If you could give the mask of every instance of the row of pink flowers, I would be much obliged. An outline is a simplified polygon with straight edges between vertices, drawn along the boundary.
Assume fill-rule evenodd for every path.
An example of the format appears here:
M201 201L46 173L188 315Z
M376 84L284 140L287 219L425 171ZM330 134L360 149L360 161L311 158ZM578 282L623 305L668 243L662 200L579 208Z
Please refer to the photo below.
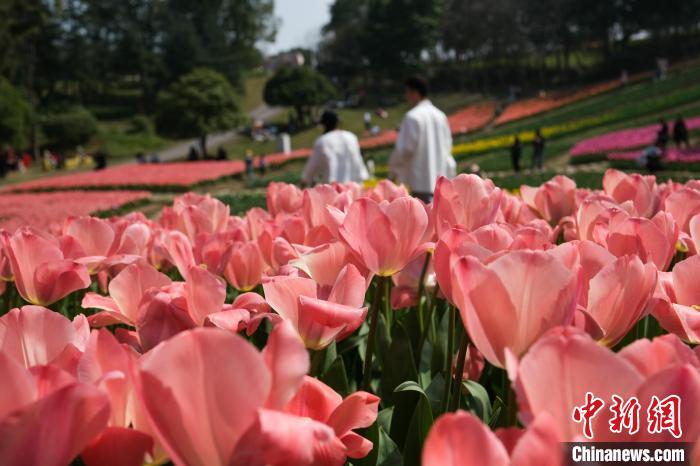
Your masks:
M575 157L584 155L605 153L643 147L654 143L660 128L659 124L616 131L593 137L579 141L570 151L570 155ZM685 121L689 131L690 130L700 129L700 117L695 117Z
M696 147L690 148L673 148L668 148L663 158L663 162L684 163L694 163L700 161L700 148ZM638 150L637 151L615 152L608 154L607 159L612 160L635 161L639 159L643 152Z
M0 234L0 279L6 294L15 289L27 304L0 317L0 377L7 382L0 394L0 442L0 456L7 465L65 465L79 454L87 465L127 465L170 460L177 465L341 465L349 458L364 458L375 446L353 430L374 424L381 399L365 390L355 391L345 398L312 376L307 349L317 352L352 336L359 339L366 321L376 330L377 306L364 304L372 282L393 283L390 302L397 310L421 305L422 292L454 304L472 344L460 347L455 377L451 370L442 376L460 389L462 376L478 379L486 364L505 373L517 397L517 417L523 427L492 432L480 419L461 411L438 418L423 448L423 464L532 464L540 460L555 465L560 441L581 440L581 426L572 419L573 409L584 402L586 393L661 398L674 394L682 397L683 441L694 442L700 437L700 361L688 344L700 343L698 276L700 266L700 183L657 183L653 177L608 170L601 191L580 190L571 179L560 175L538 187L523 186L517 197L472 174L439 179L433 203L427 206L387 180L368 190L354 184L321 185L304 191L293 185L272 183L267 190L267 210L255 208L238 218L216 199L191 193L178 197L154 222L137 213L105 220L86 216L67 218L59 233L26 228ZM653 316L668 334L653 340L639 339L616 353L611 350L646 316ZM71 320L45 308L72 294L82 297L82 312ZM608 416L599 415L594 424L595 440L646 440L650 436L613 434L607 428ZM273 328L262 351L244 337L258 334L264 321ZM366 345L365 378L371 381L372 349ZM229 303L227 287L238 291ZM656 440L677 440L663 433Z
M67 191L61 192L23 194L0 194L0 228L12 232L21 227L30 226L48 231L59 232L65 218L71 215L88 215L95 212L115 209L127 204L149 198L151 193L144 191Z
M621 84L620 80L615 80L593 86L570 93L560 95L537 97L517 101L511 104L497 117L496 122L497 125L503 124L559 108L584 99L618 88Z

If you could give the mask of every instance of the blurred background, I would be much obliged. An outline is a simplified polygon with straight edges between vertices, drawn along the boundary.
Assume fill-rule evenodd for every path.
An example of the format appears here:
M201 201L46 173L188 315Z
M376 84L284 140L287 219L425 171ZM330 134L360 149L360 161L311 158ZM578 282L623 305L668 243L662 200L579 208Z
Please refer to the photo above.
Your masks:
M403 100L403 80L410 73L421 73L430 79L435 104L449 114L484 102L495 107L491 123L455 139L458 144L553 124L554 117L514 125L512 116L498 120L513 103L533 98L540 104L579 95L593 95L621 84L627 88L597 104L558 115L555 122L577 122L615 110L625 114L597 124L599 130L656 120L662 113L672 120L678 112L693 113L700 74L694 60L700 52L700 0L415 0L0 0L0 144L5 182L40 177L56 170L83 170L112 164L197 159L237 159L310 146L319 133L315 126L320 109L337 108L344 127L363 137L379 136L396 128L407 107ZM566 140L554 141L553 155L566 153L575 141L570 130ZM474 152L496 159L499 148ZM374 157L380 166L386 155L379 151Z

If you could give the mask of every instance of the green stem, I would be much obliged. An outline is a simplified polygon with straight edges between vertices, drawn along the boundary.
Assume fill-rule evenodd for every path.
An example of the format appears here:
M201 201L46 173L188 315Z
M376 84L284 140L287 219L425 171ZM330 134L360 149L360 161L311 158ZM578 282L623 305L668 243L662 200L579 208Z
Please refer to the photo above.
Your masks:
M362 389L366 391L370 390L371 379L372 361L376 337L377 326L379 315L379 310L382 293L382 288L384 288L384 282L388 279L385 277L379 277L375 291L374 299L371 307L369 324L370 326L368 337L365 357L363 374Z
M445 384L443 396L442 413L446 412L448 408L451 390L451 386L453 377L452 370L452 360L454 341L455 319L455 308L451 305L449 306L448 327L448 338L446 352L445 377Z
M418 310L419 326L420 334L423 335L425 329L424 314L423 302L424 284L426 274L430 259L430 253L426 252L425 256L425 260L423 266L420 276L418 287Z
M461 335L459 352L454 377L454 383L452 397L450 400L450 411L456 411L459 407L462 379L469 340L465 330L461 329L460 331Z

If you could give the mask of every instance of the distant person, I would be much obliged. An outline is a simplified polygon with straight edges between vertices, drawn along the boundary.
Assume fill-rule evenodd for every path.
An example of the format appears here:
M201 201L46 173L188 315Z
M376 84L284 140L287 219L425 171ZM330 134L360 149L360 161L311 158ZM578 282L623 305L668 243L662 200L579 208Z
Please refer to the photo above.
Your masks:
M434 106L428 98L429 91L427 81L421 77L414 76L405 80L405 96L412 109L407 112L401 124L395 147L389 159L389 172L400 182L407 185L414 196L427 203L431 202L437 178L441 176L454 177L456 170L456 163L451 153L452 145L452 137L446 115Z
M513 169L516 174L520 172L520 162L522 150L521 142L518 136L515 136L513 143L510 148L511 156L511 160Z
M661 150L663 154L665 154L669 139L669 128L667 123L664 118L660 118L659 122L660 128L657 133L657 137L656 144Z
M246 177L250 180L252 180L254 176L253 158L251 149L246 151L244 162L245 160L245 167Z
M640 158L640 163L644 165L651 173L655 172L661 169L661 160L663 156L663 152L660 146L657 143L644 150Z
M137 161L138 164L143 164L147 163L146 157L145 156L143 152L138 152L135 157Z
M532 165L534 169L543 170L543 164L545 144L545 139L542 134L540 128L536 129L534 138L532 143L533 149L533 161Z
M221 161L227 160L228 159L228 155L225 149L221 146L217 149L217 151L216 160Z
M196 161L199 159L198 152L195 146L191 144L188 154L187 160L190 161Z
M258 167L259 173L262 177L265 175L267 171L267 167L264 154L260 156L258 162Z
M321 183L346 182L361 182L369 178L369 173L363 161L357 136L350 132L338 128L340 122L337 114L332 111L326 111L322 114L320 122L323 127L324 134L315 141L312 153L306 163L302 177L302 185L311 186L315 180Z
M6 175L8 171L7 159L8 157L8 150L7 145L0 150L0 178L4 178Z
M673 139L677 147L679 148L684 145L686 148L690 146L689 141L688 129L686 124L682 117L679 115L674 123L673 130Z
M372 116L370 112L366 111L363 116L364 125L366 131L370 131L372 127Z
M149 163L155 164L160 163L160 155L157 153L155 152L150 155Z
M107 162L108 154L101 148L95 153L94 157L95 163L95 170L97 171L105 169L107 166Z

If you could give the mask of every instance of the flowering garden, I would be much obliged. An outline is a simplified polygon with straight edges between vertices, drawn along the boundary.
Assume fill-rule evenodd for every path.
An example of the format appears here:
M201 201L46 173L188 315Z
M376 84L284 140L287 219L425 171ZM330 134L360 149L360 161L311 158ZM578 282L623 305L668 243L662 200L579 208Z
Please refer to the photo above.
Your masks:
M56 227L20 227L0 235L0 348L0 456L4 465L245 465L489 465L564 464L561 441L696 441L700 433L700 354L692 348L700 341L697 313L700 298L695 278L700 270L700 183L657 182L654 177L608 170L601 190L581 189L565 175L510 193L473 174L438 180L433 203L427 206L387 180L368 188L353 184L320 185L306 190L276 182L267 187L267 205L234 217L227 206L209 195L189 193L179 196L153 220L137 212L104 219L82 215L67 217Z

